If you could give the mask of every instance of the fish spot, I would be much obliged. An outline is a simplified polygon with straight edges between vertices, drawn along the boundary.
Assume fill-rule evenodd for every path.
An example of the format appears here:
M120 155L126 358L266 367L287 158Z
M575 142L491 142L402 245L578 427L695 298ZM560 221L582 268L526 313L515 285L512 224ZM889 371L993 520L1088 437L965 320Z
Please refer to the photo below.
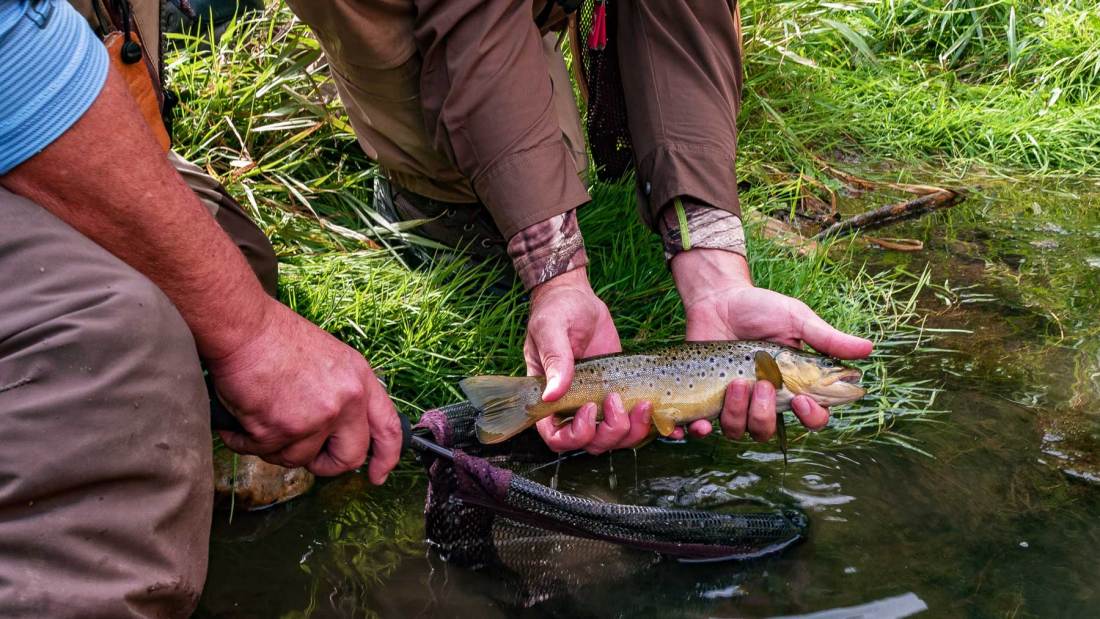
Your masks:
M738 371L738 375L743 375L744 371L739 369Z
M671 396L671 392L670 390L666 390L666 396Z
M726 372L722 371L719 376L722 378L725 378L726 376Z
M745 356L745 361L749 361L751 360L751 356L747 354Z

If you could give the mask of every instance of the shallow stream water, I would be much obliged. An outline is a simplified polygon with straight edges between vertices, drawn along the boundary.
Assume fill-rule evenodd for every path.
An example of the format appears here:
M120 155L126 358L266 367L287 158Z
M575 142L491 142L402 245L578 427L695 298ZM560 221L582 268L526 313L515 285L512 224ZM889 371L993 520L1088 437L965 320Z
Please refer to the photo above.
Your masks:
M426 485L420 472L403 469L381 490L370 489L360 476L351 475L322 484L304 498L259 514L216 515L209 578L198 617L406 617L609 616L740 617L806 615L817 617L942 617L1100 617L1100 285L1100 187L1047 188L1004 185L983 188L950 215L892 230L891 234L923 238L928 248L917 254L873 254L874 269L901 265L918 273L929 264L937 284L948 282L946 289L929 289L922 302L930 327L968 330L938 335L933 346L956 351L915 354L896 373L910 380L929 379L943 389L934 406L944 413L894 428L925 453L877 442L823 450L812 439L795 448L786 469L773 446L713 439L685 444L655 444L638 452L568 460L557 474L563 490L632 503L720 508L748 499L801 507L812 521L806 541L776 557L744 563L688 565L665 561L620 578L608 577L524 608L497 575L446 565L423 545L422 511ZM614 557L605 557L607 574L614 574Z

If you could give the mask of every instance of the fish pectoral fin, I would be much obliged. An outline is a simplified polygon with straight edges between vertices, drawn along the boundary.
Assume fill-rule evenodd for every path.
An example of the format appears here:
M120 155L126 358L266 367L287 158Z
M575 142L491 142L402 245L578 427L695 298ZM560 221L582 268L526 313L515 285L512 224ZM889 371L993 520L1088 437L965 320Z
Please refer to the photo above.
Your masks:
M679 410L674 408L666 408L654 410L651 416L654 425L661 436L668 436L676 429L676 420Z
M759 349L754 355L755 361L755 372L757 380L764 380L769 382L774 386L777 391L783 388L783 379L782 374L774 358L768 353Z

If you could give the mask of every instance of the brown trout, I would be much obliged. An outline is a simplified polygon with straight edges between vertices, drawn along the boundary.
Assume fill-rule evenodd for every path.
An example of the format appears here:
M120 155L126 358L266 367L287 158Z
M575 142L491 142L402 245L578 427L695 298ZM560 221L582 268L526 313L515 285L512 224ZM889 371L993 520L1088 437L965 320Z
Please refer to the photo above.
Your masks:
M784 443L782 413L789 410L794 395L805 394L825 407L846 404L862 398L866 391L858 385L862 372L830 358L772 343L756 341L685 342L641 354L616 354L592 358L576 363L572 386L561 399L544 403L541 398L545 385L544 377L476 376L461 381L460 386L468 398L482 413L477 422L478 439L485 444L499 443L532 426L538 420L551 415L570 415L589 401L601 406L607 395L614 392L620 395L627 410L646 400L652 404L652 422L661 436L668 436L677 427L701 419L715 419L720 415L727 385L735 379L767 380L775 386L780 442Z

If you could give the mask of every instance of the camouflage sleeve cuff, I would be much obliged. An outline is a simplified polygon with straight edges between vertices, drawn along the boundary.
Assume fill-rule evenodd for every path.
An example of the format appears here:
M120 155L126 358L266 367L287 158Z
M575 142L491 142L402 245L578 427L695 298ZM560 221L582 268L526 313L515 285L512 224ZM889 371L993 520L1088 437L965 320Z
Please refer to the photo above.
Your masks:
M662 238L666 260L670 260L679 253L694 248L719 249L733 252L747 257L746 243L741 220L738 216L726 211L684 196L675 200L663 209L657 223L658 230Z
M575 209L542 221L522 229L509 240L507 250L518 276L526 289L530 290L560 274L585 266L588 261Z

